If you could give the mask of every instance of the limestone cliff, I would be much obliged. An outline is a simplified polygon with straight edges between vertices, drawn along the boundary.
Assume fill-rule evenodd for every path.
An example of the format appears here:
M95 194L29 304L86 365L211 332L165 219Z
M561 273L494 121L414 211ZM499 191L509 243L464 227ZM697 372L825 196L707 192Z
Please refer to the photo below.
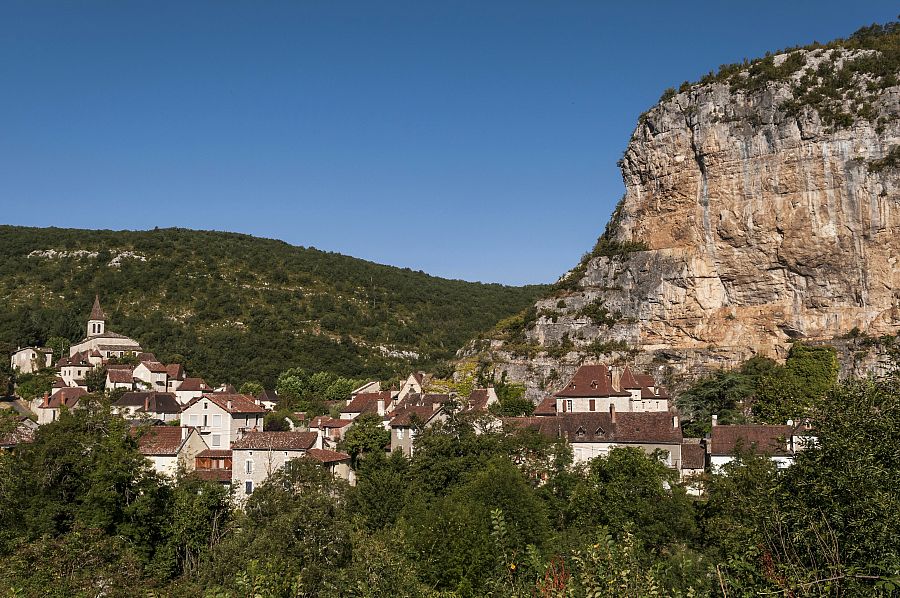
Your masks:
M507 321L487 340L475 341L469 353L481 352L513 379L526 381L532 399L561 385L578 364L587 360L628 360L646 368L657 366L673 375L737 363L758 352L781 358L794 338L823 342L858 330L870 336L895 335L900 327L900 138L900 96L896 55L876 49L892 31L876 31L875 43L836 42L825 47L796 50L709 75L703 82L671 91L639 120L620 165L626 192L596 249L558 283L556 293L543 299L518 320Z

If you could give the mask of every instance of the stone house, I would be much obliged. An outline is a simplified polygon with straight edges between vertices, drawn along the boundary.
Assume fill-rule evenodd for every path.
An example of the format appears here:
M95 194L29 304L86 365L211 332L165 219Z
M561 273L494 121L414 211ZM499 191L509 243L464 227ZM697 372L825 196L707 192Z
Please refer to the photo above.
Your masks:
M68 387L56 389L51 395L46 395L36 406L33 410L36 412L39 424L43 425L55 421L59 418L59 413L61 408L73 409L77 407L80 398L87 394L86 389L79 387Z
M309 430L317 433L318 435L315 447L319 449L328 449L336 447L338 443L342 440L346 432L353 424L353 420L332 418L328 416L316 416L309 424Z
M266 410L253 399L245 395L234 394L206 393L192 400L182 408L180 424L199 428L210 449L227 449L232 447L233 442L246 433L253 431L263 431Z
M670 407L668 394L664 387L660 386L649 376L632 373L628 366L620 370L602 365L585 365L580 367L565 387L554 395L557 413L576 413L607 412L612 404L618 413L639 412L668 412Z
M186 378L186 373L184 367L180 364L166 364L167 380L166 392L174 393Z
M256 398L259 403L267 410L272 411L278 408L279 398L275 390L263 390Z
M112 390L119 389L134 390L133 366L127 365L111 365L106 365L107 369L106 390Z
M33 373L43 368L51 367L53 364L53 353L51 348L26 347L24 348L18 348L11 356L11 370L19 372L23 374L28 374Z
M138 450L152 463L154 470L163 475L174 477L180 467L186 471L193 469L197 455L208 448L197 430L193 428L162 425L135 428L131 428L138 437Z
M391 433L390 451L400 450L406 457L411 457L414 451L414 442L419 430L438 421L446 421L446 415L441 407L449 400L449 396L444 394L410 394L400 402L393 413L388 425Z
M342 452L317 448L311 448L306 451L306 457L316 461L334 477L340 478L348 481L351 485L355 485L356 481L355 473L351 467L351 459L349 454Z
M394 410L398 393L391 391L378 391L380 392L363 393L357 394L346 406L341 409L341 419L352 420L364 413L373 413L382 416Z
M235 496L238 501L243 501L262 483L273 473L290 460L304 456L309 449L314 448L317 436L315 432L249 432L233 442L231 446L233 459L232 482L235 487Z
M168 422L179 420L181 412L181 406L172 393L156 392L125 392L112 406L112 411L127 418L139 418L143 417Z
M167 366L157 361L142 361L133 369L133 378L135 379L137 387L142 387L149 391L166 392L168 387L168 371Z
M68 387L85 387L84 379L87 373L92 370L95 366L90 360L87 352L73 354L69 357L63 357L58 361L56 366L59 371L59 374Z
M429 376L423 372L416 372L409 375L407 379L402 383L398 392L398 400L402 400L411 394L422 394L429 381Z

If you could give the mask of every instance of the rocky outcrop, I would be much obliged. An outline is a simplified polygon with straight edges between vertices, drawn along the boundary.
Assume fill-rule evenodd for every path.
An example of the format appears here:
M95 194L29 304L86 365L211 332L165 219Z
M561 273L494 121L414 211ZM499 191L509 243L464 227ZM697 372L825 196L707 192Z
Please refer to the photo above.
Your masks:
M533 399L561 384L580 362L594 360L627 360L671 377L737 363L756 353L782 358L793 340L825 341L857 331L874 336L897 334L900 323L900 173L896 166L900 135L900 86L859 72L830 104L814 103L808 91L818 73L834 72L870 51L802 50L768 59L772 79L754 80L754 69L681 89L642 116L620 164L626 192L596 250L561 281L558 293L539 301L520 329L499 329L492 342L473 345L513 378L525 381Z

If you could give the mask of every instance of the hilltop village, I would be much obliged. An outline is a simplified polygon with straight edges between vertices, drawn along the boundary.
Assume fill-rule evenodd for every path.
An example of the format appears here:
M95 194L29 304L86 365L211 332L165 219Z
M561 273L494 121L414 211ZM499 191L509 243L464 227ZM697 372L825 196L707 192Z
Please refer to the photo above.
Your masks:
M159 474L172 478L181 473L230 486L238 505L272 474L294 459L310 459L335 476L354 485L356 456L345 447L354 427L367 426L384 431L383 451L411 457L416 449L416 437L423 429L456 418L466 418L480 431L525 429L570 446L575 464L586 463L619 447L633 447L658 458L697 494L701 490L690 482L709 468L720 468L732 460L740 447L768 455L780 467L787 467L811 436L809 427L789 421L782 425L719 425L715 414L706 438L685 437L669 390L651 376L634 370L628 365L583 364L561 390L547 394L528 416L507 416L498 411L499 397L494 387L474 388L466 395L436 391L429 373L413 372L397 386L387 389L376 379L352 389L346 397L328 401L330 414L313 416L301 411L274 422L270 416L280 408L277 391L264 389L252 396L227 385L213 387L200 377L192 377L180 363L164 363L134 339L107 329L108 319L97 296L87 320L85 339L72 345L67 356L54 356L50 348L24 347L11 354L11 367L21 375L54 369L53 389L27 402L17 428L0 439L0 447L9 450L32 439L36 427L57 421L63 411L79 409L92 395L87 380L101 374L100 386L111 401L110 410L130 422L141 452Z

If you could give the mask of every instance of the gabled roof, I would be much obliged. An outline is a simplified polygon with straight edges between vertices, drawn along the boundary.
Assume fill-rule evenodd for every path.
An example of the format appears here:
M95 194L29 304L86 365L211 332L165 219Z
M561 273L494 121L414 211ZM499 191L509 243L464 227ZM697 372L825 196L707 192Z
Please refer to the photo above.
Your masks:
M231 443L232 450L296 450L305 451L313 447L318 435L314 432L263 432L248 432L241 438Z
M167 366L157 361L141 361L141 364L151 372L154 373L168 373Z
M46 400L42 406L44 408L58 408L62 406L69 408L73 408L77 403L80 398L88 393L85 389L78 387L68 387L60 389L55 392Z
M53 384L52 388L57 389L61 388L65 388L68 386L67 385L64 380L60 377L56 377Z
M169 364L165 366L167 374L170 379L177 380L183 380L185 374L183 366L180 364Z
M173 393L152 392L126 392L112 405L119 408L126 407L135 407L138 411L142 411L150 413L165 413L169 414L181 412L181 407Z
M266 413L266 408L256 404L255 400L245 395L239 394L211 393L205 393L200 396L194 398L185 405L183 410L186 410L198 402L204 399L208 400L227 412L232 414L237 413L263 414Z
M306 456L322 463L330 463L341 462L350 460L350 455L346 453L324 449L312 448L306 451Z
M88 320L100 320L104 321L108 318L105 313L101 308L98 295L95 295L95 300Z
M390 423L390 427L411 427L416 420L420 423L424 424L431 420L436 414L440 412L440 409L434 409L432 405L417 405L400 407L394 412L395 414Z
M777 455L789 455L785 441L790 438L793 431L791 427L786 425L714 425L711 430L709 443L711 456L729 456L734 455L739 447L744 450L762 454Z
M133 370L130 368L118 368L114 369L107 369L107 376L111 384L112 383L124 383L129 384L133 382Z
M391 402L392 398L391 390L371 393L361 393L356 395L345 407L341 409L341 413L377 413L378 401L383 399L386 408Z
M481 388L477 388L472 390L468 398L467 403L466 411L477 413L485 412L486 413L493 389Z
M186 377L177 390L180 391L212 391L212 389L202 378L196 377Z
M149 426L143 434L138 438L138 449L144 455L151 456L175 456L180 448L183 441L182 436L182 427L163 425L161 426ZM140 428L132 428L132 430L140 430Z
M624 396L631 396L627 392L615 390L612 385L610 373L606 365L585 365L580 367L568 384L554 396L561 398L578 398Z
M257 400L267 402L276 403L280 400L275 390L264 390L257 396Z
M196 455L196 457L209 458L225 458L232 457L232 450L228 449L205 449Z
M631 371L630 367L626 365L620 378L619 384L619 388L623 390L641 389L643 385L637 380L635 375Z

